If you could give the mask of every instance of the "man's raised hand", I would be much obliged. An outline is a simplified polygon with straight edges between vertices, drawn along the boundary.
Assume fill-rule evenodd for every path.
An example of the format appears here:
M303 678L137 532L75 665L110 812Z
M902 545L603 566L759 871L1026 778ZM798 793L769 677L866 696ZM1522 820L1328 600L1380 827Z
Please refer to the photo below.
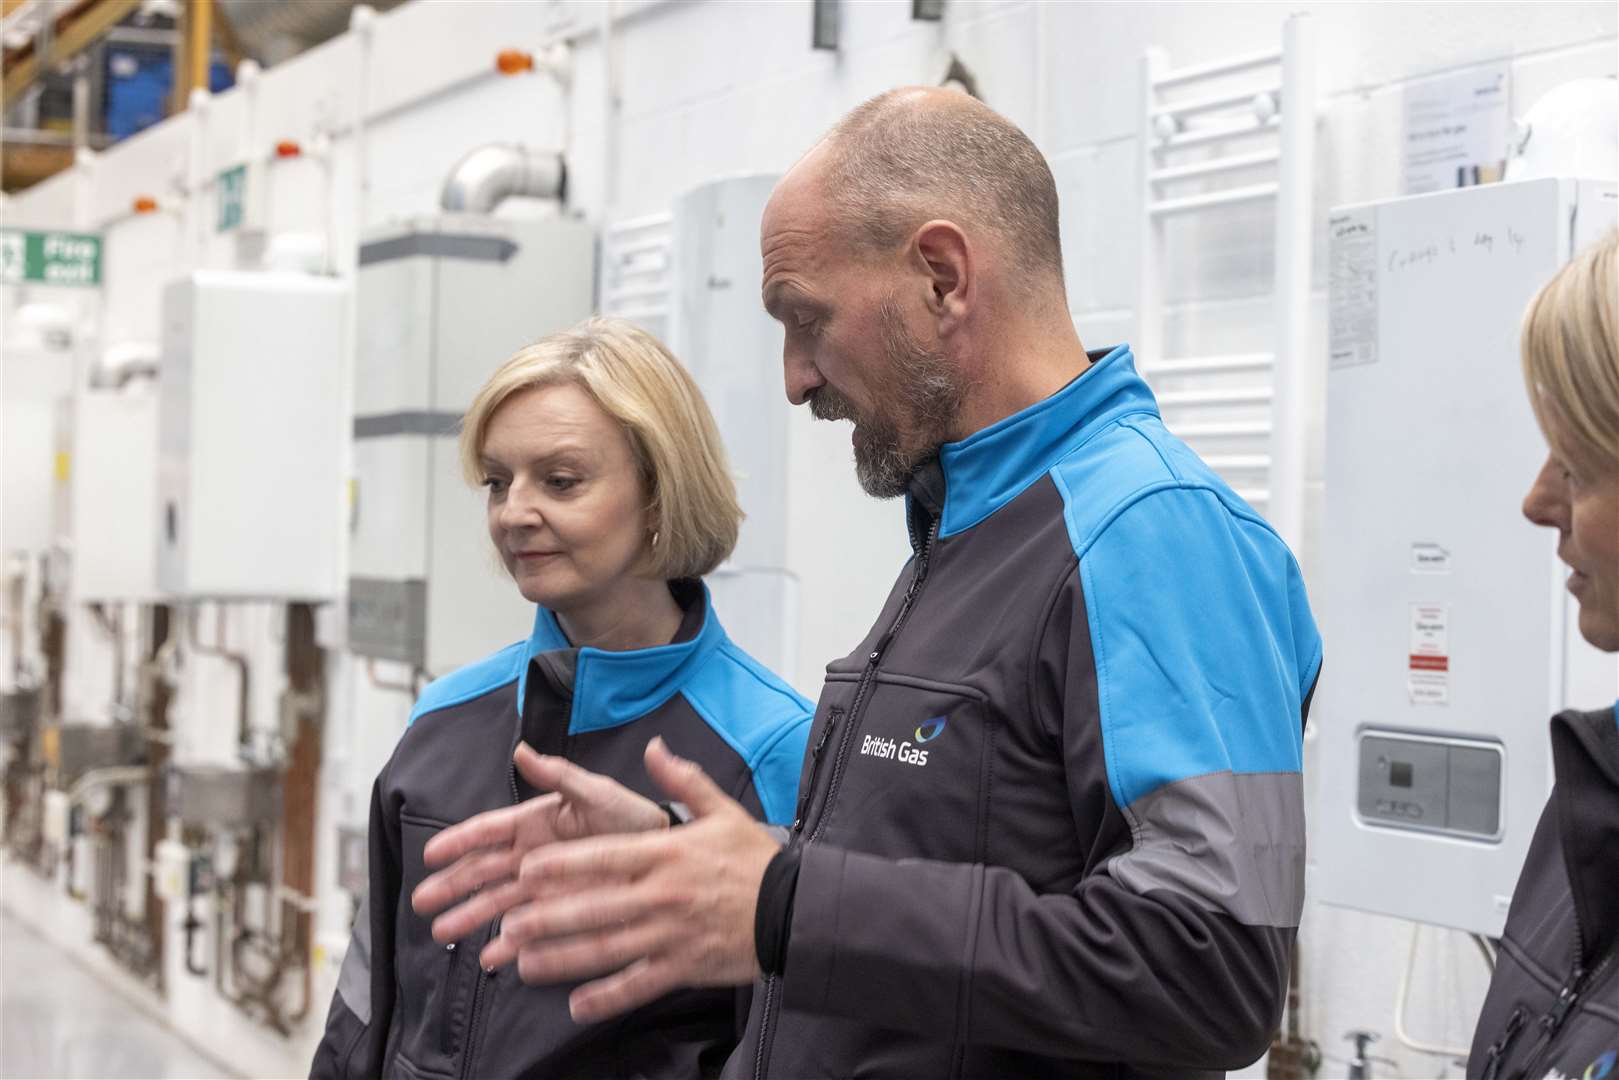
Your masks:
M540 755L521 742L513 758L518 770L531 785L547 793L514 806L480 814L442 831L425 845L424 860L428 867L444 867L423 881L412 894L412 907L423 917L436 915L432 929L434 939L443 943L459 940L517 905L541 895L532 880L527 886L517 877L524 856L550 844L606 834L649 831L668 827L669 819L663 808L611 779L595 774L561 758Z
M538 848L522 858L519 882L532 898L511 909L479 960L489 968L517 961L520 977L529 984L594 980L571 991L570 1010L580 1023L601 1021L639 1007L678 987L744 985L759 973L754 941L755 908L765 868L780 849L778 841L692 762L675 757L659 739L653 739L644 755L649 774L660 789L694 813L691 824L658 834L600 836Z

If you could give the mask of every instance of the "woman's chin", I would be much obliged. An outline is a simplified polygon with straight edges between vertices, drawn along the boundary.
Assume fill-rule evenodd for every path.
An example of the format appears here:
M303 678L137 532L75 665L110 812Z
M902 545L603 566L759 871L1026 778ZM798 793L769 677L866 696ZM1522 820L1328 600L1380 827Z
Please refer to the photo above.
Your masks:
M519 592L527 601L552 610L567 606L568 599L576 593L578 589L569 587L570 583L558 580L558 575L550 573L531 573L520 576L516 580Z

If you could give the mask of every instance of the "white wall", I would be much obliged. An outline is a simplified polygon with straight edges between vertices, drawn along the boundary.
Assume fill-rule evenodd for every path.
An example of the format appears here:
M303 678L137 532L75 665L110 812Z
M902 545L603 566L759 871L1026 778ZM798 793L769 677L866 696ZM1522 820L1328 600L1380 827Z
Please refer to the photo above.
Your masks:
M323 130L336 144L327 165L306 159L263 166L251 191L268 229L329 234L339 268L362 227L433 208L444 172L467 149L492 140L568 146L575 206L599 221L666 211L676 194L719 173L784 170L845 110L891 85L939 80L952 50L975 72L986 100L1029 131L1049 157L1059 184L1071 307L1088 346L1126 339L1132 331L1138 240L1139 55L1149 46L1164 48L1178 67L1276 47L1287 14L1306 10L1319 22L1321 115L1316 192L1317 222L1329 205L1399 195L1400 94L1417 79L1510 59L1515 114L1566 78L1615 72L1619 14L1611 3L1385 4L1162 3L1120 4L951 1L943 24L913 23L907 0L844 4L841 50L811 51L809 2L621 2L613 42L616 102L609 104L598 6L574 0L518 3L417 0L375 21L369 77L362 80L362 43L351 33L261 75L256 145L290 137L311 145ZM100 222L106 239L106 341L153 335L161 278L189 261L228 266L238 257L235 238L212 231L212 189L200 189L189 224L178 186L237 163L243 151L243 89L214 101L205 116L182 116L100 155L87 208L72 176L58 177L6 202L5 223L45 227ZM816 494L795 503L793 568L802 575L801 679L858 639L905 552L898 506L864 501L854 490L843 442L780 403L782 422L794 424L794 489ZM1166 352L1258 348L1270 331L1271 228L1266 211L1236 208L1170 232ZM1410 930L1405 924L1309 905L1303 930L1304 1028L1337 1056L1349 1028L1379 1030L1401 1076L1459 1075L1444 1059L1403 1050L1393 1040L1393 998ZM364 815L364 792L404 713L404 697L374 688L342 661L334 667L323 826ZM1471 942L1430 930L1418 960L1409 1027L1421 1039L1466 1046L1486 979ZM535 48L560 33L576 40L571 96L544 77L484 75L501 47ZM230 687L195 679L180 710L217 716L232 703ZM323 926L339 938L347 904L333 890L322 836ZM119 218L137 193L167 198L176 211L144 219ZM1316 339L1323 342L1324 243L1316 235ZM362 103L371 118L362 158L350 136ZM1321 497L1318 416L1309 478L1317 508ZM181 1016L197 1035L229 1044L229 1034ZM1302 557L1310 569L1315 545L1308 529ZM190 124L203 124L194 159ZM234 625L258 633L246 613ZM286 1060L301 1065L302 1044Z

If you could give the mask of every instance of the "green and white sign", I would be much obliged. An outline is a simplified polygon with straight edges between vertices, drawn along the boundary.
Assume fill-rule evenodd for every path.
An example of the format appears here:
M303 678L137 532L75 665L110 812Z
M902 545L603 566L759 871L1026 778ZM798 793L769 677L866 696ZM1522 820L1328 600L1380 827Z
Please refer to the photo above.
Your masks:
M224 232L241 226L244 216L246 177L246 165L240 165L219 174L217 180L218 202L218 232Z
M101 239L94 235L66 232L39 232L0 228L0 283L15 284L26 282L72 286L98 286L101 281Z

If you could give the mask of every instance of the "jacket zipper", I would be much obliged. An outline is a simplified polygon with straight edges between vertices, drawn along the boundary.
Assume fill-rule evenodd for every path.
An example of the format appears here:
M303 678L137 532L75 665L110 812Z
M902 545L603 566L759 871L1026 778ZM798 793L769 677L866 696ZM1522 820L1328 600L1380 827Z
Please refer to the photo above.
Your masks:
M938 534L939 520L936 516L918 554L915 568L900 609L894 620L870 652L847 717L848 721L840 738L827 793L814 829L809 838L812 843L820 836L840 785L854 733L858 727L862 708L882 657L907 620L927 573L930 555ZM765 996L754 1072L755 1080L764 1080L771 1047L775 1014L775 975L765 981ZM807 797L812 799L815 774L819 764L819 754L836 721L836 714L829 717L829 723L816 748L817 761L813 764ZM807 802L794 825L795 835L802 832L808 808Z
M1575 1011L1586 988L1595 985L1611 964L1619 950L1610 953L1592 969L1586 969L1578 959L1571 974L1559 991L1553 1006L1538 1022L1541 1030L1535 1049L1526 1066L1513 1075L1524 1077L1535 1075L1554 1048L1556 1037L1568 1019Z
M1518 1033L1527 1023L1527 1011L1521 1006L1514 1010L1500 1036L1488 1047L1486 1065L1481 1080L1496 1080L1506 1053Z
M443 995L441 1010L441 1030L440 1049L446 1056L454 1052L453 1023L454 980L457 944L453 942L445 946L447 959L444 980L445 991Z
M811 762L808 780L799 799L792 828L795 835L801 832L804 822L804 816L812 796L825 748L844 711L841 707L829 707L827 723L811 752Z
M1527 1078L1537 1071L1553 1048L1557 1035L1575 1009L1586 986L1595 984L1619 954L1619 947L1612 949L1590 969L1585 968L1586 941L1577 906L1572 911L1572 921L1575 941L1573 970L1559 991L1553 1006L1539 1021L1541 1031L1534 1050L1528 1059L1529 1064L1514 1075Z
M469 1015L468 1032L459 1075L462 1080L469 1080L472 1074L472 1064L478 1049L478 1026L484 986L493 979L494 973L480 966L477 968ZM512 805L518 805L520 801L515 765L510 765L508 773L509 792ZM499 935L501 919L497 917L492 925L487 941L491 941Z
M882 657L906 622L927 573L932 547L937 537L939 522L935 519L918 556L916 568L896 618L875 645L870 653L849 712L849 721L839 742L828 790L810 840L815 840L821 835L831 808L840 787L852 742L852 735L859 725L862 709Z

